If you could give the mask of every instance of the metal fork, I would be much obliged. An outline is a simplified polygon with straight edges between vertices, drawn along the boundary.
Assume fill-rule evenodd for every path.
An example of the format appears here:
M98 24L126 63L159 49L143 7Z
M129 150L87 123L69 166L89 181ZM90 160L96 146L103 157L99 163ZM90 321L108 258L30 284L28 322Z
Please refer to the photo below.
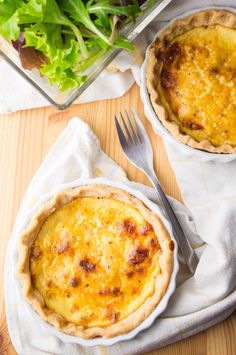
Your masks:
M125 113L120 112L120 117L124 127L123 130L116 115L115 116L115 123L120 143L124 153L130 162L145 173L152 183L160 199L168 217L172 225L175 237L182 252L184 258L192 274L194 274L198 263L198 259L195 252L192 248L178 220L176 215L163 190L153 168L153 149L149 138L142 124L134 110L131 110L133 119L130 116L126 109ZM132 119L135 122L135 125L132 123Z

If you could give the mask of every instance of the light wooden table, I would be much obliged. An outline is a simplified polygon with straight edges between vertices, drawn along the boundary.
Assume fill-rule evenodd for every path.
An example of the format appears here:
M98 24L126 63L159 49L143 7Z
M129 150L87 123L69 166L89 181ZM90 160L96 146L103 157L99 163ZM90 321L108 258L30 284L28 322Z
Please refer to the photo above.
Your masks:
M4 309L3 284L3 273L6 249L15 217L24 193L31 179L50 148L71 117L77 115L84 119L93 129L100 141L102 149L113 159L124 168L131 180L137 181L149 185L147 178L139 171L130 165L124 157L118 142L113 121L113 114L123 109L131 106L136 109L145 126L152 141L155 152L155 168L166 193L181 201L181 195L176 183L174 174L168 162L166 153L160 138L153 133L151 126L143 114L143 108L140 98L138 89L135 85L124 97L118 99L80 105L76 105L63 112L58 112L53 107L20 112L9 116L0 116L0 199L1 203L0 216L0 316L0 355L11 354L15 353L8 334ZM206 354L211 355L236 355L235 335L236 331L236 313L222 323L202 333L177 343L155 351L151 354L165 355L169 354L182 355L189 355L193 354L200 355Z

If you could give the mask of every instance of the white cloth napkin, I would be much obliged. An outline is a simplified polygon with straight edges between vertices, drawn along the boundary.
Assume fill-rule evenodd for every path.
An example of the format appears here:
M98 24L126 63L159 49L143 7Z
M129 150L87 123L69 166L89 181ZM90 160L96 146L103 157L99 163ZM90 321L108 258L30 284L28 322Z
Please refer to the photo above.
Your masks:
M76 103L88 102L93 101L118 97L122 96L132 86L135 81L139 84L139 77L140 57L142 56L147 45L152 39L158 30L170 20L186 11L207 6L235 6L235 0L172 0L172 2L143 33L135 42L139 51L139 55L133 55L123 51L114 61L112 66L117 68L119 72L114 72L104 71L97 79L79 98ZM42 96L24 79L11 68L3 59L0 63L0 114L9 113L21 110L45 106L49 105L48 101Z
M235 229L236 225L235 210L235 201L224 193L218 199L214 194L218 188L218 183L208 191L201 185L192 186L191 181L196 178L201 184L202 176L197 169L189 170L187 163L175 159L173 151L171 154L174 158L174 163L178 173L184 168L184 176L190 176L183 181L182 174L177 174L179 182L187 202L193 211L202 240L197 236L192 217L187 209L175 200L171 200L185 230L200 259L196 274L190 278L186 267L182 264L178 277L176 291L171 300L165 313L156 321L152 327L138 335L135 339L117 344L104 350L104 347L89 348L63 343L55 337L44 333L25 308L17 292L14 279L15 265L15 248L19 235L19 231L30 210L42 196L80 178L89 178L101 175L112 180L117 180L129 183L123 170L102 151L97 139L87 124L77 118L73 118L53 147L39 169L32 181L26 193L18 215L6 258L5 277L6 309L8 325L12 341L17 352L21 355L40 355L47 354L64 355L83 354L87 355L106 354L116 355L131 354L138 354L183 338L200 331L212 325L225 318L232 312L236 302L236 278L234 265L236 257L235 253L236 247ZM132 183L133 187L140 189L151 199L157 202L155 192L151 189L139 184ZM230 180L232 175L236 175L236 170L228 171ZM212 207L209 200L210 192L214 198ZM198 199L193 191L198 192Z

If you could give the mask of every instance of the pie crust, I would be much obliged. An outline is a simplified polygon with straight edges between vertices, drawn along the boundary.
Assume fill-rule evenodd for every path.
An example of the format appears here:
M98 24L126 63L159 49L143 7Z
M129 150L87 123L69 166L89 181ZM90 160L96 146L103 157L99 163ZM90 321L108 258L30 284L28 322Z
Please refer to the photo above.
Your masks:
M79 336L85 339L90 339L98 336L108 338L127 333L135 328L144 320L149 316L166 292L172 272L173 264L173 254L174 244L163 224L160 218L150 210L138 199L127 192L117 188L104 185L88 185L66 190L59 193L52 199L33 217L28 226L21 236L18 247L18 262L17 269L21 287L24 297L44 320L62 332L72 335ZM137 210L151 227L160 249L158 256L159 270L153 281L153 293L146 298L143 304L127 317L105 327L88 327L77 324L67 320L62 315L55 312L48 308L43 297L33 283L31 271L31 260L34 244L41 230L48 218L63 207L81 198L91 197L112 199L123 203Z
M163 66L163 62L158 53L162 52L178 37L186 33L191 30L199 28L206 28L209 26L215 26L219 25L231 29L236 29L236 13L225 10L210 9L192 14L184 18L176 20L169 26L154 40L149 49L147 59L147 73L146 77L147 87L152 105L160 121L172 135L185 144L195 148L215 153L236 153L236 146L224 142L219 145L215 145L207 139L200 140L198 141L189 134L180 130L180 123L170 118L170 115L175 114L169 104L162 98L158 87L161 87L161 77Z

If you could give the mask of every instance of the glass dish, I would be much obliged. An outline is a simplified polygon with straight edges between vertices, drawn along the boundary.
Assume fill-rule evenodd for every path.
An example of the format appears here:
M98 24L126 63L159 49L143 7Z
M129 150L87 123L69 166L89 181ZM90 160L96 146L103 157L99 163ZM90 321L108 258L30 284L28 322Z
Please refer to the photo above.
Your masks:
M87 81L78 88L74 88L66 92L60 92L56 86L51 86L45 77L42 77L37 69L29 70L23 69L17 52L11 44L0 36L0 55L20 74L29 82L52 104L58 109L61 110L65 109L71 105L88 87L106 67L121 51L121 49L113 49L106 53L101 57L86 71ZM139 17L136 21L135 25L131 24L127 25L121 32L127 37L130 42L134 40L149 23L173 0L156 0L152 6L146 11L144 15Z

